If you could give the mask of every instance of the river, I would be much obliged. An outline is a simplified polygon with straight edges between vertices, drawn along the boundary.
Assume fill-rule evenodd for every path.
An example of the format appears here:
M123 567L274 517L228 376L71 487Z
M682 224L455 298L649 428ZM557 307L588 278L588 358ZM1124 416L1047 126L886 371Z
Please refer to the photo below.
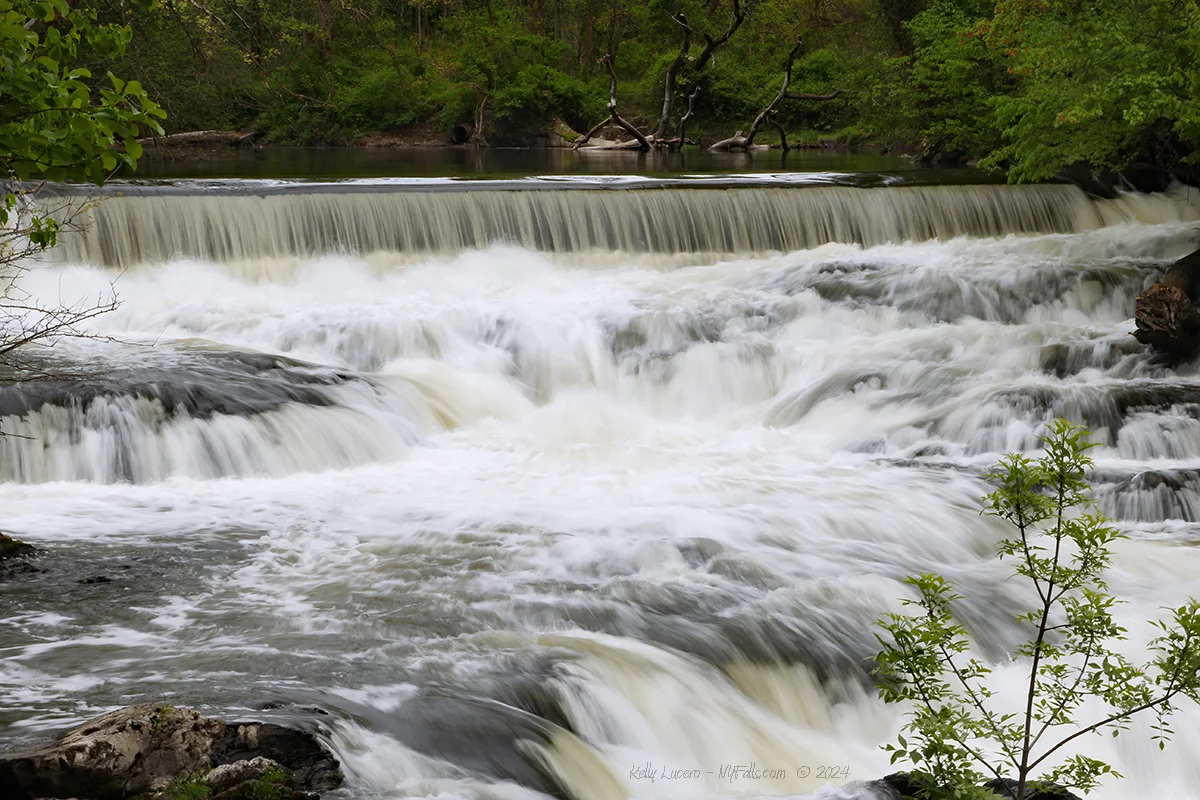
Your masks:
M1200 198L1193 190L1095 200L1074 186L931 185L878 164L869 176L819 172L521 178L312 181L179 178L112 185L89 225L26 277L25 289L43 303L87 302L116 287L121 307L88 323L96 338L64 341L42 358L73 376L3 389L0 451L5 531L45 549L43 573L0 580L0 741L16 746L116 706L163 700L231 717L297 713L319 727L348 770L347 798L650 798L794 797L871 798L863 782L892 771L880 744L894 738L902 713L878 701L864 671L879 614L900 608L905 575L937 570L960 587L960 614L985 658L997 658L1020 637L1013 617L1030 598L993 550L1006 529L979 514L984 472L1005 451L1034 449L1041 425L1062 414L1095 430L1098 501L1125 529L1110 578L1132 655L1144 654L1158 609L1200 594L1200 374L1195 363L1172 369L1152 360L1131 337L1134 297L1200 239ZM1176 740L1160 753L1140 721L1128 735L1080 742L1126 775L1090 795L1101 798L1200 798L1200 714L1190 708L1175 721ZM1021 669L999 665L991 685L1002 698L1021 698Z

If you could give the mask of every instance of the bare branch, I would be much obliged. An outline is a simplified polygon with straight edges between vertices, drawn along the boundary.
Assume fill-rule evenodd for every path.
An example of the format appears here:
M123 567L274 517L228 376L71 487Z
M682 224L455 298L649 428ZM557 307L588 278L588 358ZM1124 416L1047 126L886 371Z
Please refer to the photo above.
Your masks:
M778 93L756 117L745 136L740 130L733 136L713 144L709 149L715 151L748 150L753 146L754 140L762 125L768 121L780 130L783 149L787 149L786 136L782 125L775 117L778 106L786 99L821 100L830 100L841 94L842 90L837 90L827 95L818 95L802 93L790 93L789 88L795 61L803 51L804 45L802 37L798 36L785 61L783 81Z
M650 150L650 143L647 139L637 128L620 116L617 109L617 80L611 54L605 54L599 61L605 65L610 77L610 100L608 106L611 121L631 135L638 143L638 148L644 151Z

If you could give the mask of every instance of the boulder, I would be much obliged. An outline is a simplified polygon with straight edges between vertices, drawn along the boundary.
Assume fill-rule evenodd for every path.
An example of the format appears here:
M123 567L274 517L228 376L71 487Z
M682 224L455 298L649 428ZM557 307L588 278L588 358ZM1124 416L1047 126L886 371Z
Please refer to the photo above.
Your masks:
M1137 329L1134 335L1139 342L1162 352L1183 356L1188 356L1200 348L1200 312L1184 290L1176 286L1168 286L1160 283L1152 286L1137 298L1135 318Z
M268 723L251 722L234 724L206 717L192 709L145 703L105 714L66 733L55 744L30 752L0 757L0 784L12 800L32 798L79 798L83 800L122 800L140 795L155 795L175 782L188 780L225 765L261 757L284 767L290 778L291 796L334 789L343 781L338 763L311 734Z
M1159 282L1153 285L1137 298L1135 320L1137 329L1134 335L1139 342L1167 354L1188 358L1200 351L1200 312L1196 305L1200 298L1200 249L1179 260L1168 268Z
M211 800L304 800L316 798L316 794L299 789L294 774L272 760L260 756L252 759L219 766L207 773L197 784L206 789Z
M0 533L0 561L31 554L34 550L33 546Z

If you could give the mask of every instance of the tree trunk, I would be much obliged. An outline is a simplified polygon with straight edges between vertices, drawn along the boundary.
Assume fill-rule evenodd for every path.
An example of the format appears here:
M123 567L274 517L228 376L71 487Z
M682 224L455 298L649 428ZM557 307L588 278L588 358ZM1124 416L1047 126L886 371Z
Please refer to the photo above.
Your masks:
M663 102L659 120L654 136L658 147L669 146L667 138L675 99L678 88L678 78L683 69L690 65L692 75L700 73L713 59L715 52L728 41L745 20L745 12L739 0L733 0L733 10L729 24L725 32L715 38L706 33L697 31L692 27L683 13L676 13L672 19L683 28L683 36L679 52L668 68L664 78ZM689 55L692 40L695 35L702 37L705 43L700 55L694 59Z
M686 19L682 13L677 13L673 18L683 27L683 33L680 49L676 57L668 68L664 80L663 102L659 122L655 132L655 137L660 140L666 138L672 112L677 83L677 77L680 71L686 64L691 43L692 29L687 23Z
M646 152L651 149L652 144L655 140L653 136L647 137L619 114L617 99L617 80L611 54L607 54L599 60L605 66L610 78L610 100L608 104L609 117L594 126L575 143L574 149L580 149L603 127L611 122L624 130L633 137L633 141L614 145L603 145L603 149L638 149Z
M784 99L811 100L832 100L843 92L839 89L827 95L818 95L802 93L789 93L789 88L794 62L804 48L803 39L798 36L787 56L782 84L778 93L756 117L746 135L739 131L733 136L713 144L709 149L716 151L746 150L750 149L759 130L764 123L770 122L778 127L783 137L783 147L787 149L783 127L775 118L776 109Z
M333 12L330 0L317 0L318 23L321 30L321 51L323 58L328 59L333 55Z

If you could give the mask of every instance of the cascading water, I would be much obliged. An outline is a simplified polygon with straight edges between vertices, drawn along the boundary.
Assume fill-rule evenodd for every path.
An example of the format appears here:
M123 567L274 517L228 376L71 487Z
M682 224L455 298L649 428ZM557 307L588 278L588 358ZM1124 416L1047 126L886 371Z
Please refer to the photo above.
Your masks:
M1060 414L1088 423L1097 434L1098 500L1126 528L1110 579L1133 654L1143 649L1158 608L1200 593L1200 370L1157 364L1129 336L1134 297L1170 262L1200 243L1200 199L1185 191L1094 200L1073 187L748 188L507 191L282 191L255 196L130 195L101 202L94 227L68 242L54 263L31 272L25 288L45 304L97 296L116 278L122 307L91 324L117 343L65 342L46 357L47 376L0 390L1 444L7 531L48 549L45 572L0 582L0 735L14 744L112 707L159 699L237 714L277 702L328 709L320 724L350 773L349 797L571 798L780 796L873 797L866 782L891 770L878 745L894 736L901 718L875 698L865 671L875 618L899 605L905 575L932 569L956 581L982 657L999 659L1021 635L1013 618L1026 598L993 551L1004 530L978 513L983 471L1004 451L1034 448L1040 425ZM1140 733L1083 744L1128 777L1105 784L1096 797L1200 798L1200 714L1178 717L1176 741L1162 753ZM1006 698L1021 695L1020 670L999 665L992 688Z

